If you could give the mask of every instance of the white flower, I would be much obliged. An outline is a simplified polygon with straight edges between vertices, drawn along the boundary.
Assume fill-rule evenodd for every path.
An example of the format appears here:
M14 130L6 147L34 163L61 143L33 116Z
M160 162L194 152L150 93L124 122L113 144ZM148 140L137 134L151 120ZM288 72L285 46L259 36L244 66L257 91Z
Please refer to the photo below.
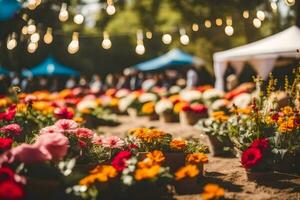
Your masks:
M176 85L174 86L173 86L169 89L169 93L173 94L177 94L178 93L181 91L181 87L180 87Z
M83 100L77 104L77 109L78 111L82 111L86 109L93 109L97 107L97 103L96 101L91 99L86 99L88 100Z
M134 172L135 170L135 166L134 165L130 165L129 164L128 169L130 172Z
M127 168L125 168L122 172L123 175L126 175L130 173L130 170Z
M203 92L203 99L207 101L211 101L215 99L223 98L224 96L225 95L223 91L215 89L209 89Z
M123 181L124 184L127 185L131 185L133 181L133 177L128 175L122 177Z
M239 108L246 108L251 102L252 98L251 94L246 93L242 93L244 94L241 94L235 97L234 98L232 101L232 103L236 105Z
M117 91L115 95L115 97L120 98L122 98L128 95L130 92L128 89L121 89Z
M119 109L121 112L125 112L133 103L136 99L137 98L135 94L131 94L125 97L120 99L119 102Z
M229 101L225 99L219 99L215 101L211 104L210 108L214 111L216 111L221 110L221 109L226 107L229 103Z
M180 98L185 101L190 102L196 101L201 99L202 97L202 93L200 91L194 90L184 90L180 92Z
M153 93L144 93L140 95L138 99L140 103L153 102L157 100L157 96Z
M170 100L166 99L161 99L163 100L158 101L155 106L155 111L157 114L161 114L168 110L172 110L173 108L173 104Z

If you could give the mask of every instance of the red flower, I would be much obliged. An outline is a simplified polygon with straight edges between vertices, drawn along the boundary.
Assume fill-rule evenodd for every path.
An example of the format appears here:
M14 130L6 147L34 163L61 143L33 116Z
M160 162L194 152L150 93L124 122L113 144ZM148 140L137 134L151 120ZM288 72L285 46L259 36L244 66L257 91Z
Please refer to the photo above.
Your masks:
M6 167L1 167L0 170L0 183L1 183L5 181L13 181L14 179L15 174L14 173L10 168Z
M131 144L127 147L130 149L137 149L139 147L135 144Z
M72 119L74 117L74 113L72 109L67 107L63 107L59 108L55 108L54 111L55 116L60 119Z
M13 120L15 116L16 112L16 106L14 105L10 106L5 112L1 112L0 115L0 120L9 121Z
M244 151L242 155L241 162L244 167L248 169L254 167L262 160L263 156L261 150L257 148L248 148L248 149Z
M22 129L19 124L13 123L15 124L10 124L2 127L0 128L0 132L4 133L5 134L11 134L13 136L17 136L21 134L22 130Z
M82 147L82 149L87 147L87 143L81 140L78 141L78 145L81 149Z
M25 195L25 193L23 189L20 185L13 181L5 181L1 183L0 184L0 199L3 200L20 200L24 199Z
M264 139L257 139L253 141L250 147L251 148L257 148L261 150L261 151L265 150L269 148L269 140L266 138L262 138Z
M119 152L113 159L112 162L112 166L118 171L123 171L126 167L126 162L131 156L131 152L127 151L123 151Z
M11 148L13 141L11 138L0 138L0 152L3 151L5 151Z
M201 104L194 104L190 106L192 111L198 113L203 113L207 112L208 108L207 110L207 107Z

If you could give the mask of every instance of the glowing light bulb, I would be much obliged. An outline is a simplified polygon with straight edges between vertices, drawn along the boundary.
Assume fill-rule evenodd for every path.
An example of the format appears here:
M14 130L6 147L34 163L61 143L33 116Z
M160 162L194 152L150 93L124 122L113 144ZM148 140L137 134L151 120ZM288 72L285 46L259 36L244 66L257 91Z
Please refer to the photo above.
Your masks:
M27 47L27 51L30 53L34 53L36 51L38 47L38 43L32 42L30 42Z
M232 26L228 26L228 24L225 28L225 34L229 36L232 36L234 32L234 30Z
M261 22L258 18L254 18L253 20L253 24L256 28L260 28L261 26Z
M113 5L108 5L106 9L107 14L110 15L114 15L116 11L115 6Z
M273 11L273 12L277 12L278 7L276 3L277 2L271 2L271 4L270 5Z
M243 11L243 17L246 19L248 19L250 15L248 10L244 10L246 11Z
M17 45L17 41L14 36L14 35L13 33L12 37L9 38L7 42L7 49L9 50L13 50Z
M205 23L204 24L206 28L211 28L212 25L210 20L205 20Z
M104 32L103 35L104 38L102 42L102 47L105 49L110 49L112 45L112 43L109 37L109 34L106 32Z
M67 21L69 17L69 14L67 10L67 4L66 3L62 3L62 4L59 15L59 20L63 22Z
M84 20L84 16L80 14L76 14L74 17L73 22L74 20L74 23L78 24L82 24Z
M35 33L31 35L30 38L31 42L36 43L40 40L40 36L39 33Z
M30 24L27 29L28 30L28 34L34 34L32 33L36 32L36 26L34 24Z
M28 2L27 6L30 10L34 10L35 8L41 4L41 0L28 0Z
M79 34L76 32L74 32L72 36L72 40L68 46L68 51L70 54L74 54L78 52L79 50L79 42L78 38Z
M221 18L217 18L216 21L216 25L218 26L222 26L223 22Z
M231 26L232 26L233 20L232 22L232 17L227 17L226 20L226 25Z
M141 44L139 44L137 45L135 50L137 54L142 55L145 53L145 48L142 42Z
M265 13L263 11L259 10L260 11L257 11L256 15L259 20L262 21L265 19Z
M195 23L192 25L192 30L195 32L199 30L199 25Z
M181 35L180 38L180 42L184 45L190 44L189 43L190 39L189 39L188 35L184 34L186 35Z
M152 39L153 34L151 33L153 32L147 31L146 34L146 38L148 39Z
M23 26L21 31L23 35L24 33L24 35L28 34L28 27L27 26Z
M48 27L47 30L46 34L44 35L44 39L43 37L45 43L47 44L51 44L53 40L52 29L53 28Z
M172 36L169 34L165 34L162 36L162 40L164 44L170 44L172 41Z
M284 1L287 6L291 6L295 5L295 0L286 0Z

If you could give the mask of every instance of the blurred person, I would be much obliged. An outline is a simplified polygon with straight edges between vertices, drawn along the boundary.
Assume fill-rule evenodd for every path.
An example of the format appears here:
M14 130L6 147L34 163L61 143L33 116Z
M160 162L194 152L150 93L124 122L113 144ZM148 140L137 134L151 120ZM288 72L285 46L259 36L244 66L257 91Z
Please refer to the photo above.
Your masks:
M11 82L11 86L19 86L21 82L20 83L20 79L18 75L18 74L13 72L11 77L12 81Z
M71 77L66 81L65 88L70 89L71 89L75 88L76 84L76 80L75 77Z
M197 86L198 79L198 75L194 66L192 66L188 71L186 77L186 87L188 88L192 88L196 86Z
M229 75L226 79L226 87L227 91L231 91L232 90L238 86L238 77L234 74Z
M90 83L90 88L92 93L100 93L98 92L102 91L102 87L103 85L101 79L99 75L93 75L92 79Z

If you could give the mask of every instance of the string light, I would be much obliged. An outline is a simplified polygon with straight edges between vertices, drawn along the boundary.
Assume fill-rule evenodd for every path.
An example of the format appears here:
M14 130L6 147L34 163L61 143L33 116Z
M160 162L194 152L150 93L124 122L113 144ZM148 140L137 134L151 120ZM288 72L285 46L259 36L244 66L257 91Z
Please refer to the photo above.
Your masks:
M59 20L62 22L64 22L68 20L69 16L69 14L67 10L67 5L66 3L62 3L62 4L59 15Z
M232 21L232 17L226 17L226 25L228 26L232 26L233 22Z
M244 10L246 11L243 11L243 17L246 19L248 19L250 15L248 10Z
M110 42L109 34L107 32L103 32L103 38L104 38L102 42L102 47L105 49L110 49L112 45L111 40Z
M234 32L234 30L232 26L227 25L225 28L225 34L229 36L232 36Z
M27 51L30 53L34 53L37 49L38 47L38 43L34 42L30 42L27 47Z
M217 18L215 23L216 23L217 26L222 26L223 22L221 18Z
M136 53L140 55L143 55L145 53L145 49L143 41L143 34L142 30L138 30L137 33L137 45L135 49Z
M13 50L17 45L16 34L14 33L12 33L11 36L8 37L7 44L7 49L9 50Z
M78 52L79 50L79 41L78 36L79 38L79 34L78 32L74 32L72 36L72 40L68 46L68 51L70 54L74 54Z
M84 16L80 14L76 14L73 19L74 23L78 24L78 25L82 24L84 20Z
M51 44L53 40L52 32L52 28L48 27L47 30L46 34L44 35L44 39L43 37L45 43L47 44Z
M291 6L295 5L295 0L286 0L284 1L287 6Z
M107 6L106 11L108 15L114 15L116 11L115 7L113 3L113 0L107 0Z
M254 18L253 20L253 24L256 28L260 28L261 26L261 22L258 18Z
M186 30L184 29L180 29L180 36L181 34L180 38L180 42L184 45L190 44L189 43L190 39L189 38L187 34L186 35Z
M256 14L257 18L261 21L264 21L265 17L265 13L263 11L259 10L258 10Z
M276 3L277 2L271 2L271 4L270 5L273 11L273 12L277 12L278 7Z
M151 33L153 32L147 31L146 34L146 38L148 39L152 39L153 34Z
M162 42L165 44L170 44L172 41L172 36L169 34L163 34L162 38Z
M195 23L193 23L192 26L192 30L195 32L199 30L199 25Z
M211 28L212 25L210 20L205 20L205 23L204 24L206 28Z
M34 33L35 31L36 33L36 27L33 20L29 20L28 25L29 23L27 30L28 34L30 34L30 35Z
M21 31L23 35L29 34L28 33L28 28L25 24L25 26L23 26Z
M28 4L27 7L31 10L37 9L35 8L37 7L41 4L41 0L28 0Z

